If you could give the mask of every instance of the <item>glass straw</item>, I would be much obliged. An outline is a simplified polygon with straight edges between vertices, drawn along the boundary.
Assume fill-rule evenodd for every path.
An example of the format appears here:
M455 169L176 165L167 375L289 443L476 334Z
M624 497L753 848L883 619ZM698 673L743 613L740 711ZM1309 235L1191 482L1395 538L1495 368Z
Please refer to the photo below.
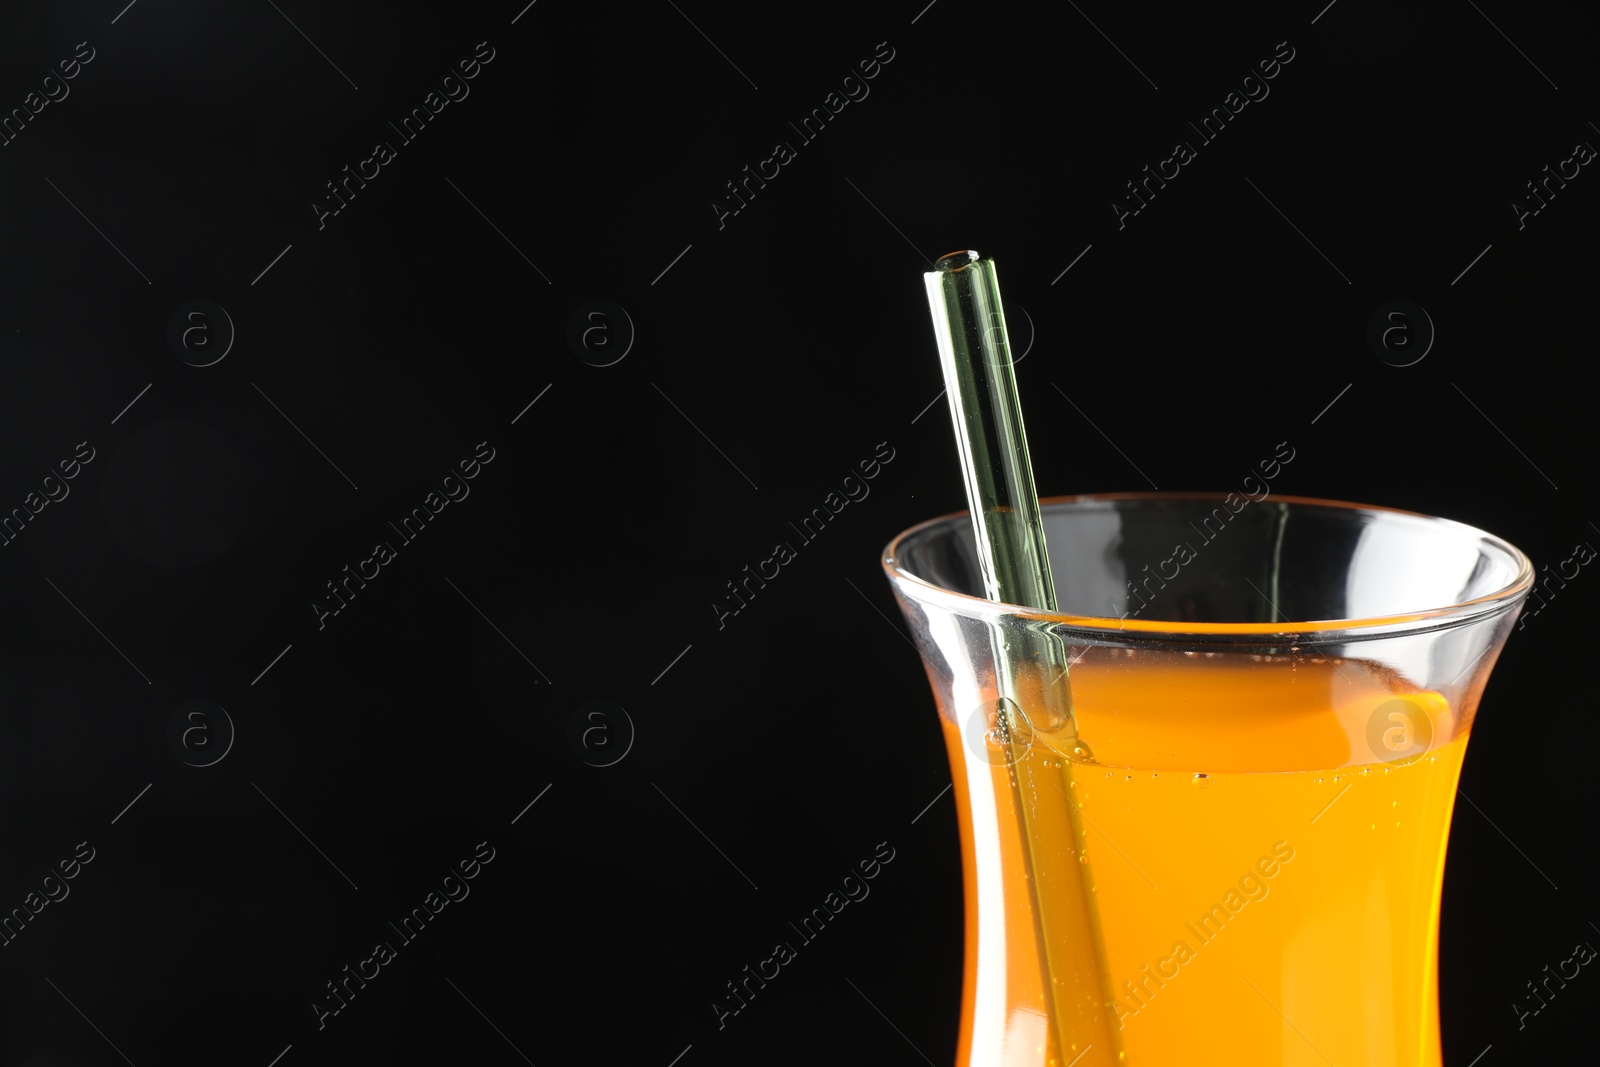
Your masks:
M992 625L997 701L992 734L1004 748L1018 820L1019 838L1034 908L1043 994L1052 1002L1049 1031L1055 1065L1071 1059L1075 1067L1111 1067L1118 1062L1119 1044L1111 1029L1089 894L1076 863L1062 864L1048 877L1034 851L1046 841L1068 846L1063 836L1083 837L1075 806L1068 800L1070 824L1050 815L1062 775L1043 766L1030 750L1034 730L1050 733L1052 746L1082 761L1094 758L1075 733L1065 645L1049 624L1002 625ZM961 462L985 595L989 600L1054 613L1057 608L1039 502L1032 474L994 260L966 250L941 257L924 277Z

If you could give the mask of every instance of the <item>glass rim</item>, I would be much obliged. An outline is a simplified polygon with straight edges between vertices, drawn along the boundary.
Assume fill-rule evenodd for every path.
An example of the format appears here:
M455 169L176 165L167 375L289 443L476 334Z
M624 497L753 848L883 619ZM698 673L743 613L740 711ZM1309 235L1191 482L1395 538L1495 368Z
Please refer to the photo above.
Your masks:
M925 531L958 520L971 523L969 510L963 509L925 520L897 534L884 549L879 560L892 585L921 601L962 616L990 621L1011 617L1025 622L1046 623L1097 635L1115 634L1152 640L1194 638L1258 638L1265 635L1338 632L1343 639L1389 637L1451 627L1513 608L1532 587L1536 576L1532 560L1513 544L1470 524L1420 512L1374 504L1292 495L1274 495L1272 499L1287 504L1404 516L1441 524L1489 543L1508 554L1518 567L1512 582L1488 594L1447 605L1399 614L1358 618L1264 622L1184 622L1180 620L1134 619L1055 612L995 601L945 588L906 570L899 559L900 545ZM1123 492L1062 495L1040 498L1041 510L1072 504L1168 500L1221 500L1227 493L1180 491Z

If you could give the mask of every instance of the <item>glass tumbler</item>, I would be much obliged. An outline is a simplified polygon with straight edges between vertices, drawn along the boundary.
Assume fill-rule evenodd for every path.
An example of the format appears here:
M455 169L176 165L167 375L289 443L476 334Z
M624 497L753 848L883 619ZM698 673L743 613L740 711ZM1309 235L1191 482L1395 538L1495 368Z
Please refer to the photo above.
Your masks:
M1459 522L1381 507L1270 495L1258 480L1256 493L1083 495L1042 501L1058 613L985 601L967 513L930 520L901 534L885 549L883 564L922 657L947 743L960 825L967 911L964 991L957 1067L1158 1067L1195 1062L1368 1067L1439 1067L1436 943L1444 858L1458 774L1481 694L1534 578L1528 557L1504 541Z

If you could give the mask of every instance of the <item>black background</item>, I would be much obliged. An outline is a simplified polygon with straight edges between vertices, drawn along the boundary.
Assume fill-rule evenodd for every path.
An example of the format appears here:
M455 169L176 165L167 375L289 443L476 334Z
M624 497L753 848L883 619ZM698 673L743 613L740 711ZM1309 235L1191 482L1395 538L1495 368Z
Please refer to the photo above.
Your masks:
M0 106L8 113L84 40L95 57L0 153L0 510L9 515L84 440L95 459L0 552L0 909L10 912L82 840L96 857L0 954L0 1063L23 1065L384 1062L400 1055L482 1063L951 1063L960 1005L962 905L954 807L932 697L876 560L889 537L963 504L920 275L938 254L974 246L1000 262L1041 493L1229 488L1285 439L1297 450L1273 490L1412 508L1483 526L1551 565L1600 536L1590 498L1594 182L1587 166L1519 230L1511 200L1583 139L1595 145L1594 12L1579 4L1305 2L1163 9L1140 4L579 5L561 0L432 6L115 1L0 10ZM1595 930L1588 587L1586 567L1510 640L1485 697L1452 830L1439 955L1446 1062L1534 1062L1582 1039L1600 987L1586 972L1519 1031L1512 1000ZM708 1002L883 841L896 851L871 890L722 1030ZM711 601L883 442L895 456L858 501L721 630ZM485 839L496 858L321 1031L309 1002ZM469 489L320 629L312 601L483 440L495 451ZM1224 132L1121 229L1109 202L1285 40L1295 56ZM1365 341L1372 310L1398 298L1426 308L1438 338L1421 363L1390 366ZM168 744L168 719L197 698L224 707L238 734L221 762L188 767ZM194 299L225 307L237 337L220 363L191 367L166 340L169 317ZM595 298L623 306L637 336L620 363L589 366L567 342L569 317ZM636 735L620 763L593 768L568 740L572 715L591 699L625 707ZM495 57L411 144L386 128L486 39ZM882 41L894 56L811 144L788 130ZM720 227L711 199L782 139L798 156ZM320 227L310 202L383 138L397 157Z

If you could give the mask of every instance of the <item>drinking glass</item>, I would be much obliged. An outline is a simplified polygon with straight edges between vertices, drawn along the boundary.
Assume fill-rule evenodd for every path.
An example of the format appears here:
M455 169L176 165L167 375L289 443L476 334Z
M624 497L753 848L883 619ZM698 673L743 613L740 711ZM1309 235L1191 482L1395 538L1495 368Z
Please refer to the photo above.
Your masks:
M1462 523L1389 508L1271 495L1263 479L1246 479L1245 493L1139 493L1045 499L1042 514L1059 609L1054 614L984 600L970 517L963 511L906 530L886 548L882 561L925 665L946 740L958 811L967 907L964 990L957 1067L1157 1067L1196 1062L1367 1067L1439 1067L1436 958L1443 864L1456 784L1480 696L1534 578L1528 557L1506 542Z

